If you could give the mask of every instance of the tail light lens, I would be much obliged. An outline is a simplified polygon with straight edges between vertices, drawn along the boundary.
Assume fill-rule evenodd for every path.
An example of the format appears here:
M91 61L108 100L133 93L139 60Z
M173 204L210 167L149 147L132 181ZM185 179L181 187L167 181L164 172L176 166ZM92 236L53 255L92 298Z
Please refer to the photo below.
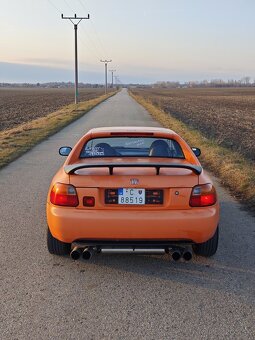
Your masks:
M190 206L195 207L201 207L213 205L216 203L217 199L216 191L213 185L211 184L206 184L202 185L199 185L194 187L191 194L190 201Z
M64 206L74 207L78 206L79 203L77 193L75 187L71 185L59 183L56 183L53 187L50 194L50 202L55 205Z

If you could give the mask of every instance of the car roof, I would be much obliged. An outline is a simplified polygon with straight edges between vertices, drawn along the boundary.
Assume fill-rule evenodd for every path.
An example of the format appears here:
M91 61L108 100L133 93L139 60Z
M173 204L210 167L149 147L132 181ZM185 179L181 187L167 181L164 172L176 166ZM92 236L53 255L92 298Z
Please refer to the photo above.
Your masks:
M94 128L92 129L87 133L91 134L91 137L95 137L104 135L109 136L113 134L116 135L116 134L125 135L125 133L130 134L138 134L136 135L148 133L149 134L154 134L157 136L162 135L162 137L165 136L169 136L177 135L174 131L169 129L158 127L149 127L129 126L123 126L121 127L104 127Z
M198 160L191 150L186 142L176 133L172 130L159 127L155 127L124 126L120 127L106 127L94 128L88 131L79 141L75 146L69 157L67 159L65 165L73 164L80 160L80 154L85 145L90 139L97 138L118 137L116 136L131 137L131 136L138 137L150 137L172 139L177 141L180 145L184 153L186 159L189 163L193 164L200 165Z

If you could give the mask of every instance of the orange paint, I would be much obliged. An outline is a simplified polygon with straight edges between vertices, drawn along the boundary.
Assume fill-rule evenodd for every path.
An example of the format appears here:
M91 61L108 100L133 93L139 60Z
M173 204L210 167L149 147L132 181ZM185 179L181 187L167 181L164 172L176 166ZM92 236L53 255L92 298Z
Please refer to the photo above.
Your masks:
M198 160L185 141L171 130L160 128L123 127L119 128L100 128L91 130L80 139L60 169L54 177L50 186L47 201L47 220L51 234L57 239L67 243L71 243L77 240L154 240L169 240L178 241L185 240L197 243L201 243L210 239L215 233L219 220L219 205L218 200L212 206L196 207L190 207L190 198L193 188L198 185L212 183L211 179L203 171L198 175L188 169L162 168L158 176L154 168L133 167L127 168L114 168L113 175L109 174L109 168L98 168L80 169L74 174L69 175L64 170L65 165L80 164L94 164L98 162L108 164L112 162L139 164L139 163L174 163L201 166ZM156 158L143 157L138 158L132 157L119 157L86 158L78 159L85 142L93 138L106 137L112 137L111 132L125 137L125 133L137 136L148 133L157 138L165 138L177 140L182 149L186 159ZM110 204L105 203L105 189L134 188L162 190L163 198L163 204L128 205ZM75 207L58 206L51 203L50 194L55 183L70 184L76 188L79 204ZM83 198L85 197L94 197L95 201L94 206L83 206ZM132 184L132 179L138 180L138 184Z

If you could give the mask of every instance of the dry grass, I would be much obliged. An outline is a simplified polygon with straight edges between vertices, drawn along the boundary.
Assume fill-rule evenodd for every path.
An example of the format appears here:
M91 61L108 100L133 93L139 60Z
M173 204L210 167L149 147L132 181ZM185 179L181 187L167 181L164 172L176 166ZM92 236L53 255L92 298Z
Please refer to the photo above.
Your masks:
M71 122L81 117L88 111L111 96L116 93L111 93L109 94L100 96L100 97L83 102L81 102L77 105L73 104L66 106L59 110L49 114L47 116L35 119L31 121L21 124L14 128L0 132L0 168L6 165L30 149L36 144L45 138L53 134Z
M226 186L253 211L255 211L255 171L254 162L248 160L237 152L232 151L225 147L219 145L215 140L207 138L200 132L189 127L185 124L157 107L155 107L148 98L146 99L141 96L135 95L131 93L132 97L139 103L147 109L154 118L160 122L163 126L173 130L180 134L190 145L200 147L202 150L202 154L201 159L203 163L219 177L224 185Z

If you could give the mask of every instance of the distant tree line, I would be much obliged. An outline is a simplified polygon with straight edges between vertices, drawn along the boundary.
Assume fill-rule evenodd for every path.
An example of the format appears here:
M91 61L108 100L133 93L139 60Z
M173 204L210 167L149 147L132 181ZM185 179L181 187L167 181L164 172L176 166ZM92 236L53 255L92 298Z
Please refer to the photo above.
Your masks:
M16 87L35 88L72 88L74 87L74 83L70 82L50 82L46 83L35 83L37 84L31 83L0 83L0 87ZM105 86L101 84L94 84L86 83L88 84L83 83L79 83L79 88L102 88Z
M255 78L252 82L251 77L246 76L248 77L244 77L239 80L234 80L232 79L225 81L221 79L213 79L209 81L208 80L198 81L190 81L183 83L181 83L177 81L159 81L154 84L153 83L153 87L166 88L184 88L191 87L189 88L199 87L203 87L207 88L214 87L255 87Z

